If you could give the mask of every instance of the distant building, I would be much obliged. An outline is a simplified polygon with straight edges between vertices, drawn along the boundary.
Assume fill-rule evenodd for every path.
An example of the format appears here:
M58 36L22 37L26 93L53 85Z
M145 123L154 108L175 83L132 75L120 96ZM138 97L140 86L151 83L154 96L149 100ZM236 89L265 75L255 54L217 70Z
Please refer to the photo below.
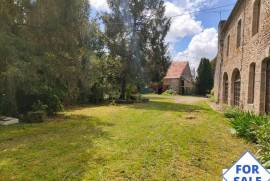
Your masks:
M215 75L215 84L214 88L215 96L220 104L227 104L231 106L239 107L247 111L251 111L262 114L266 113L270 114L270 5L269 1L263 0L238 0L227 21L221 21L219 25L219 34L218 51Z
M164 78L163 83L165 91L166 90L171 89L177 93L178 94L184 95L187 94L191 94L193 89L193 78L191 72L190 67L188 62L176 61L174 61L169 68L167 74Z

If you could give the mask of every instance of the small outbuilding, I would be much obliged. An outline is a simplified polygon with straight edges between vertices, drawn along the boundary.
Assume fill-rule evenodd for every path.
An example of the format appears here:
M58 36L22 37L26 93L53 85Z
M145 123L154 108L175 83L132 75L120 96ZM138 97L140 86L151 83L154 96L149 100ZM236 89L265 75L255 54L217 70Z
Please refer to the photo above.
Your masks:
M189 63L185 61L173 61L170 66L166 75L164 78L163 83L164 91L169 90L169 89L172 90L178 94L183 95L187 95L192 93L194 85L193 80L192 74L190 68Z

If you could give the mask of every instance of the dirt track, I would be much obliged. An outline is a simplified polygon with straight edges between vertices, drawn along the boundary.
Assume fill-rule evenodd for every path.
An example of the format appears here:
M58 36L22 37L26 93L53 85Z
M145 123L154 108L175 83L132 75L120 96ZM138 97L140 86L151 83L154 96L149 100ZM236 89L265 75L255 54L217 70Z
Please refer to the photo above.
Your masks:
M177 104L178 103L193 104L199 102L207 100L206 98L200 97L183 96L179 97L180 96L175 96L174 98Z

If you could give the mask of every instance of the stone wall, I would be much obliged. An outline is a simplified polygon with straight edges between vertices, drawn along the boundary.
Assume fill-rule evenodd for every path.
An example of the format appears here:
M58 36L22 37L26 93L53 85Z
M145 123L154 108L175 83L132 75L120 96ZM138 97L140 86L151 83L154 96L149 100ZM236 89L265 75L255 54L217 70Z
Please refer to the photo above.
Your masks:
M264 113L265 109L265 83L262 71L264 65L263 62L269 55L270 48L270 17L267 11L266 5L263 0L261 0L261 11L260 16L259 31L256 35L252 36L253 7L255 0L239 0L227 22L221 22L219 28L219 49L217 59L214 91L219 103L223 104L223 76L225 72L228 74L229 80L229 97L228 95L229 104L232 105L233 95L233 89L232 76L234 69L239 69L241 76L241 86L240 107L246 110L253 111L257 113ZM255 85L254 104L248 104L249 76L249 68L251 63L256 63L255 78ZM237 39L237 26L240 19L242 23L241 36L241 44L239 48L236 47ZM227 57L228 35L230 38L229 54Z
M180 83L180 79L164 79L164 83L163 84L169 89L171 89L178 93L179 93Z
M192 92L194 88L193 79L189 65L188 65L183 72L182 76L180 78L164 79L163 83L165 88L174 90L177 94L182 94L181 80L184 80L184 90L185 94L192 94Z

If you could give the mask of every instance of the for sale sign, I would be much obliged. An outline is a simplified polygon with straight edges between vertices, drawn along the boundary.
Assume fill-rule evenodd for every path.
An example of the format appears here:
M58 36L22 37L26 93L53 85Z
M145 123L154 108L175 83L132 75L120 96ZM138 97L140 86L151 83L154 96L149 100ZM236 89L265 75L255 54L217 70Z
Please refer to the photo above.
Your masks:
M226 170L224 170L223 179L225 181L270 181L270 172L263 167L257 160L253 154L251 152L247 151L230 169Z

